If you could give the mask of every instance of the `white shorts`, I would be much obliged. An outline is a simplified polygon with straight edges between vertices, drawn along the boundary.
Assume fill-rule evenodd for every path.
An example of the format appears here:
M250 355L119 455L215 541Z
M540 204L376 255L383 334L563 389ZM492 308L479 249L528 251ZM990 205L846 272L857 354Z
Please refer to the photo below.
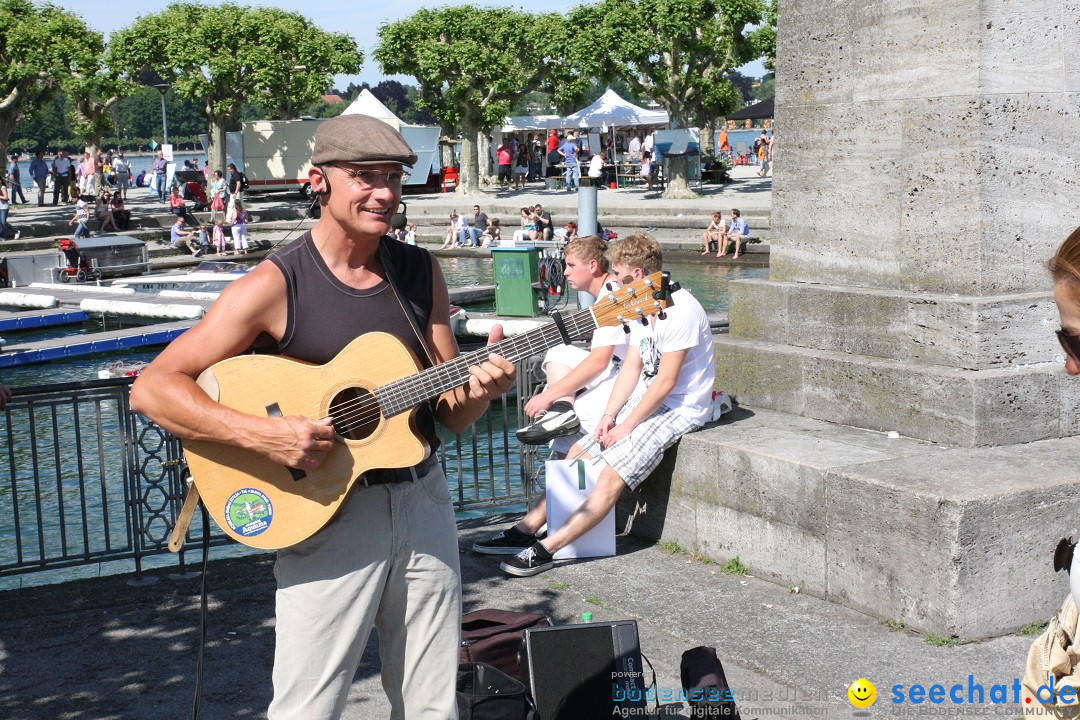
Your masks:
M591 437L603 415L618 373L615 363L609 363L608 367L577 393L574 402L574 408L580 422L581 428L577 434L554 439L551 443L551 450L566 454L576 441L584 437ZM549 349L545 355L543 365L546 374L548 363L555 362L574 369L589 356L589 350L573 345L561 345Z

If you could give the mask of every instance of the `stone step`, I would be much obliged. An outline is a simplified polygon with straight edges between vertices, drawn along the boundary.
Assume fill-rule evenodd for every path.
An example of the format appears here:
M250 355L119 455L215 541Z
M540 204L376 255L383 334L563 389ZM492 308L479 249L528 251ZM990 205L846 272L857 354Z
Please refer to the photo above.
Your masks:
M619 502L619 527L715 559L738 557L753 575L893 622L900 621L909 630L965 640L1001 635L1052 615L1069 589L1067 575L1053 573L1050 562L1057 539L1074 532L1075 518L1080 510L1080 485L1075 483L1075 458L1080 449L1080 437L984 449L958 449L761 409L736 408L717 424L684 437L647 482Z
M1061 370L1061 364L1049 362L980 370L968 370L938 365L914 366L907 362L842 352L808 348L724 335L716 339L716 384L746 404L843 424L862 425L861 418L874 417L874 430L896 431L908 437L969 447L1027 442L1070 435L1080 432L1080 423L1074 411L1080 389ZM732 312L732 333L740 332L743 308Z

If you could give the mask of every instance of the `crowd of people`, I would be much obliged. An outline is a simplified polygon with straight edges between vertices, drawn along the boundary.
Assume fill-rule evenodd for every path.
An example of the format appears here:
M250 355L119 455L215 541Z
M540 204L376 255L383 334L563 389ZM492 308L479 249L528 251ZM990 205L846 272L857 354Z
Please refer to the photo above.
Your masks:
M613 164L619 157L619 152L607 137L600 137L601 147L591 147L585 135L573 130L562 133L552 128L545 139L538 132L521 139L514 133L505 134L499 143L490 144L490 169L496 172L499 185L506 188L524 189L527 182L555 176L563 177L566 191L575 191L580 185L583 170L601 188L608 186L614 177ZM653 134L633 134L622 154L621 160L651 189L658 181L659 167L651 162L653 151Z
M133 187L148 187L162 204L168 202L171 213L181 219L183 225L192 227L191 235L215 236L215 226L224 225L230 227L232 248L239 254L246 254L248 247L246 230L247 216L242 196L248 185L247 176L232 163L228 165L228 181L220 170L211 171L208 160L200 168L196 160L185 160L177 171L186 171L183 178L168 182L169 163L159 147L149 170L134 176L131 164L122 150L100 150L95 153L84 152L81 160L74 161L65 150L59 150L50 163L46 162L43 151L36 152L29 165L29 174L37 189L37 206L44 207L51 189L52 205L74 204L74 213L68 223L78 240L91 236L91 224L96 223L99 233L122 232L130 229L131 211L126 206L129 190ZM12 205L29 204L21 185L20 152L11 152L6 179L0 179L0 236L18 238L22 234L7 222ZM220 244L200 242L192 252L206 253ZM192 213L210 211L209 221L202 222ZM202 174L200 179L191 180L191 172ZM178 245L174 227L171 245Z
M496 247L503 244L503 228L499 218L491 218L477 205L473 205L471 217L452 211L440 249L462 248L481 248ZM558 237L565 242L577 236L577 223L570 222L562 230L554 229L551 216L540 204L520 208L519 228L513 231L512 244L518 245L528 241L549 241ZM416 244L416 226L412 225L406 234L399 232L394 236L400 240Z

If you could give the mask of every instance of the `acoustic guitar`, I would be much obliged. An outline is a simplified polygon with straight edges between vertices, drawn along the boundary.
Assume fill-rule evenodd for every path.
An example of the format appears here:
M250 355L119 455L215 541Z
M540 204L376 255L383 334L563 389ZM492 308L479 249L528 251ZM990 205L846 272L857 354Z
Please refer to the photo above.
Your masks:
M317 365L273 355L242 355L218 362L202 373L196 382L213 400L241 412L263 415L302 415L316 419L330 416L336 431L335 445L320 468L305 472L276 463L260 453L212 441L184 440L185 457L197 492L212 518L228 536L244 544L261 549L280 549L296 544L315 534L334 518L362 474L375 468L407 468L422 462L431 450L414 426L415 408L430 399L469 382L468 367L481 364L493 352L515 362L585 335L595 327L624 325L664 311L674 288L667 273L657 273L598 299L593 306L423 370L414 353L395 337L381 332L366 333L351 342L329 363Z

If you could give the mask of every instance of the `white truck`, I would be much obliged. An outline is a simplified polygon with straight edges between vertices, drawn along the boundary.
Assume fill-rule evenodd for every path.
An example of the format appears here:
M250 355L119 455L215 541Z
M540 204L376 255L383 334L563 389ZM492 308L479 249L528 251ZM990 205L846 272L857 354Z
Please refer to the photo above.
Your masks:
M226 133L227 162L233 163L246 174L249 182L248 192L265 192L297 189L304 198L311 199L308 172L313 151L315 131L325 119L302 119L282 121L255 121L242 123L242 131ZM439 143L440 128L436 127L406 125L386 120L400 131L419 158L406 185L438 187L440 174ZM204 148L208 145L204 138Z

